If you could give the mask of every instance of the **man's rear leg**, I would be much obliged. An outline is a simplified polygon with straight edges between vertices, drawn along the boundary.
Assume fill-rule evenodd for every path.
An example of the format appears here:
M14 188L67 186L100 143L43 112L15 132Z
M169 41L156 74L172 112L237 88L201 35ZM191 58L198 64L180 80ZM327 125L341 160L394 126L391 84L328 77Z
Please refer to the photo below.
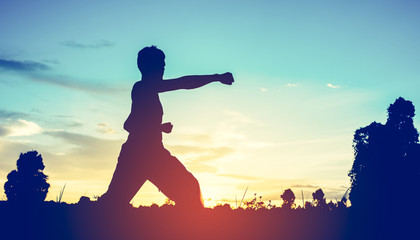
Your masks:
M122 164L118 163L109 186L107 192L99 198L99 202L105 205L120 206L129 205L131 200L145 182L146 178L141 175L144 175L140 173L137 168L124 166Z
M181 207L187 209L199 209L204 207L200 186L198 181L184 166L176 157L170 156L170 161L164 163L166 163L158 174L149 179L152 183L156 186L169 198L175 202L177 207Z

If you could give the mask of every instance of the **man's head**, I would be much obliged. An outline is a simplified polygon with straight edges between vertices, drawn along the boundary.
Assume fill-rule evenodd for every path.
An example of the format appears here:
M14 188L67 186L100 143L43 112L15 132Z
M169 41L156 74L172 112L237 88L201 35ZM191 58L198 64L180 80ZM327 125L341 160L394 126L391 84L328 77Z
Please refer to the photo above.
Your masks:
M163 75L163 73L165 65L165 55L162 50L158 49L157 47L152 45L153 46L143 48L143 49L139 51L137 61L137 65L139 69L143 76L160 75L164 76Z

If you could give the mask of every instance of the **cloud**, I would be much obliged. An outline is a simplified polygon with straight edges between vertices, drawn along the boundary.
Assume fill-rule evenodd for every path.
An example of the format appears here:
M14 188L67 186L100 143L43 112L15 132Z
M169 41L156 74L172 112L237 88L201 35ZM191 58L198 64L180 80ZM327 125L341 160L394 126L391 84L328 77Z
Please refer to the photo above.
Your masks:
M179 156L181 161L185 161L188 168L194 172L199 172L201 173L206 172L210 172L212 173L217 172L217 169L218 168L208 163L225 156L233 152L234 150L228 147L202 147L196 146L178 145L168 146L168 147L175 156Z
M198 134L181 134L182 139L187 141L194 142L198 142L201 144L210 144L213 142L213 138L211 135L207 134L204 134L200 133Z
M54 154L54 158L59 159L60 165L54 166L60 171L67 171L71 169L78 172L78 175L83 178L86 178L85 174L93 175L98 173L98 171L106 171L113 170L117 161L118 154L123 140L113 140L103 139L81 134L64 131L48 131L43 133L45 134L68 143L74 147L71 150L64 153Z
M246 123L244 124L256 123L254 122L256 121L242 113L234 111L228 110L224 110L223 113L224 115L229 116L229 121L233 121L236 123Z
M20 61L10 60L0 59L0 69L15 71L22 72L28 72L43 71L50 70L50 67L47 65L39 62L27 61Z
M2 126L0 126L0 137L6 136L10 134L10 130L6 127Z
M36 123L25 120L22 118L27 118L31 115L24 113L5 110L0 109L0 119L2 119L2 122L0 122L0 137L9 136L27 136L37 134L42 132L42 128Z
M246 175L234 174L216 174L219 176L223 177L227 177L237 179L250 181L254 181L261 180L261 177L250 176Z
M31 113L32 112L39 114L44 114L44 112L43 112L39 109L34 107L34 108L31 109Z
M71 120L75 117L74 116L66 115L53 115L52 118L59 118L57 119L52 120L57 123L58 122L63 125L62 126L61 128L65 128L63 129L69 128L80 127L84 125L81 121L77 120Z
M18 112L9 111L0 109L0 119L10 119L25 118L29 116L29 114Z
M297 83L288 83L284 85L287 87L297 87L301 84Z
M63 45L67 47L81 49L98 49L103 48L112 47L116 44L115 43L105 40L100 40L96 42L91 44L86 44L80 43L73 41L68 41L61 43Z
M315 185L311 185L307 184L308 185L299 184L295 184L290 187L292 188L315 188L317 189L321 187Z
M277 145L280 146L293 146L306 145L310 145L322 143L334 142L340 140L342 140L335 137L331 137L333 138L328 138L310 139L304 140L290 141L278 142Z
M42 61L44 62L54 64L59 64L60 62L56 59L46 59Z
M325 85L330 88L336 89L340 88L340 86L331 84L332 83L329 83Z
M77 146L86 148L91 147L97 147L101 145L101 139L100 139L86 135L68 132L59 130L60 131L48 131L44 134L49 135L56 138L59 138L69 143Z
M99 82L94 83L87 81L80 81L73 78L67 76L55 75L48 75L44 74L40 75L38 74L34 74L30 76L30 80L34 81L53 85L70 89L72 89L92 93L92 92L99 93L113 93L127 90L124 88L113 86L103 83L97 83Z
M61 75L53 74L51 70L54 70L49 66L42 63L30 61L24 61L8 60L0 59L0 69L9 70L16 73L27 77L27 79L33 81L57 86L91 93L93 92L98 93L113 93L121 91L127 91L126 88L119 87L100 82L95 82L77 79L73 77Z
M99 122L97 131L105 134L111 134L116 133L116 131L110 127L109 127L107 123L100 123Z
M260 88L259 90L262 92L267 92L269 90L266 88Z
M18 121L14 121L8 126L0 126L0 136L28 136L38 134L42 132L43 132L43 130L40 126L33 122L28 121L21 119L16 120Z
M72 121L74 122L67 123L67 127L79 127L83 126L83 123L76 121Z
M237 145L242 147L250 149L252 148L256 149L257 148L264 148L271 147L276 145L276 143L260 141L256 141L249 140L239 143L237 143Z

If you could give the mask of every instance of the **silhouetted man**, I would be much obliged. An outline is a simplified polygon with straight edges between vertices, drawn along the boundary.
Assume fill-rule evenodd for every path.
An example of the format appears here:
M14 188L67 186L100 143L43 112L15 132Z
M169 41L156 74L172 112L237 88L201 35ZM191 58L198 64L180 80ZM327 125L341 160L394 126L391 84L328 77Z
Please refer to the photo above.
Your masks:
M171 123L162 123L163 110L159 97L159 93L181 89L194 89L216 81L230 86L234 80L231 73L209 75L187 76L166 80L162 79L165 67L165 56L163 52L154 46L143 48L138 54L137 64L143 78L134 84L131 95L132 99L131 113L124 124L124 129L129 132L128 139L122 146L117 165L107 192L100 198L100 202L105 202L115 205L121 205L128 204L147 179L150 181L179 206L187 208L203 208L203 201L199 184L197 180L176 157L172 156L169 151L164 148L162 141L162 132L170 133L173 127Z

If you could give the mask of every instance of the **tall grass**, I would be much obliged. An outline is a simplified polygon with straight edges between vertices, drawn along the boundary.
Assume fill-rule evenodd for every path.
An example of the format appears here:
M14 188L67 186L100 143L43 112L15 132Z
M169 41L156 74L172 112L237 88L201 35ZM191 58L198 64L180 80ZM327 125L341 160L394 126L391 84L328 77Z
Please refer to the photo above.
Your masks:
M245 197L246 193L248 189L248 187L247 187L241 200L239 207L240 208L242 204Z
M58 196L56 196L56 202L59 203L61 202L62 198L66 185L66 182L63 187L60 191L60 192Z

